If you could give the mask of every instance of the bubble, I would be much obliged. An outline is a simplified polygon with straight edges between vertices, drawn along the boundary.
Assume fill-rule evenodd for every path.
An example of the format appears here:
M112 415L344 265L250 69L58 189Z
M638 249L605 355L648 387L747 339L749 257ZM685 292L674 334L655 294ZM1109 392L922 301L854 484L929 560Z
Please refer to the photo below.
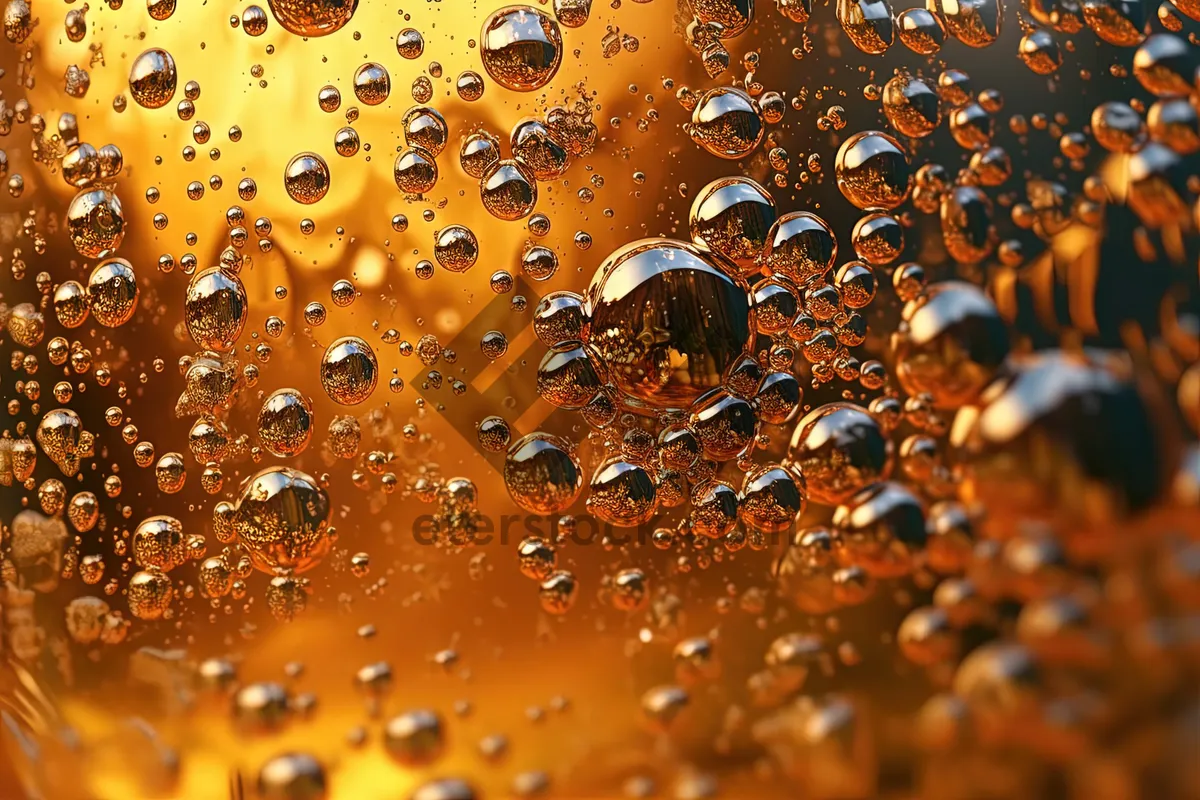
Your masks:
M300 471L285 467L270 467L247 479L243 485L232 518L232 523L238 542L249 554L255 567L271 575L280 569L302 573L316 566L328 553L332 545L328 527L330 509L328 496L312 477Z
M817 502L827 505L839 505L869 484L889 477L893 463L893 445L875 418L865 409L852 404L839 402L817 407L797 424L788 449L788 461L804 476L809 496Z
M155 467L155 476L158 490L167 494L173 494L182 490L186 480L185 464L182 455L178 453L172 452L163 455L158 461Z
M836 7L836 17L847 37L862 52L872 55L882 55L894 42L895 33L892 10L887 0L838 0Z
M322 358L320 369L321 382L326 394L335 402L341 405L356 405L365 401L374 391L378 379L379 367L374 352L363 339L353 336L346 336L336 340L328 346Z
M728 369L754 346L753 316L748 287L690 244L664 239L643 239L617 248L597 270L588 291L587 310L592 323L586 336L603 360L615 385L631 400L657 408L685 408L703 392L721 385ZM641 331L654 331L653 337L641 335Z
M767 533L780 533L792 528L804 512L806 504L805 481L799 474L780 466L764 465L746 474L740 494L738 514L744 524L755 530Z
M434 109L426 106L416 106L407 111L402 122L405 141L409 146L421 148L435 157L441 153L445 147L448 139L448 126L441 114Z
M421 784L409 796L409 800L479 800L480 796L468 782L455 778L442 778L440 779L433 779Z
M493 135L485 131L480 131L471 134L464 139L460 149L459 160L462 169L470 176L478 179L483 177L491 167L500 161L500 147L498 139Z
M510 496L516 504L525 510L537 514L547 514L560 512L570 507L578 496L582 486L582 472L566 441L547 433L533 433L519 439L509 447L504 466L504 481Z
M550 232L551 224L550 219L544 214L539 213L534 215L529 219L528 228L532 236L541 237L546 235Z
M319 201L327 194L330 184L330 174L327 164L321 156L311 152L303 152L292 157L285 170L284 179L284 186L291 199L300 204L309 205Z
M327 113L331 113L337 110L341 104L341 95L339 90L335 86L327 85L318 90L318 104L321 110Z
M1146 120L1150 137L1155 141L1165 145L1180 155L1188 155L1200 150L1200 115L1195 108L1187 99L1162 99L1150 107Z
M560 408L579 409L587 405L601 389L603 383L598 372L598 358L588 347L579 342L567 341L555 345L550 348L540 362L537 375L537 393L548 402Z
M361 441L361 429L356 419L350 416L336 416L330 422L328 428L328 445L330 450L335 456L348 459L354 457L358 452Z
M266 13L260 6L247 6L245 11L241 13L241 29L245 31L247 35L254 36L262 36L266 31Z
M493 164L485 173L480 184L480 196L485 209L493 216L502 220L515 221L528 216L532 211L537 201L538 193L535 177L528 169L515 160L501 160Z
M280 729L288 719L290 699L287 689L278 683L272 682L257 682L242 686L233 694L232 709L233 722L244 733L269 733Z
M367 62L358 67L354 76L354 89L355 95L359 101L368 106L378 105L386 101L390 93L391 85L390 76L386 68L380 64L373 62Z
M896 20L896 33L901 42L913 52L922 55L933 55L939 52L945 38L945 31L939 17L924 8L910 8L901 12Z
M1193 45L1178 37L1168 33L1162 33L1149 36L1135 52L1133 62L1133 74L1144 88L1158 97L1185 97L1192 91L1197 67L1200 63L1195 54Z
M399 55L406 59L411 60L419 58L424 53L424 41L421 33L410 27L401 30L397 36L396 41L396 48Z
M952 626L945 611L931 606L924 606L911 610L901 623L896 636L900 650L909 661L922 666L931 666L949 662L957 657L960 645L959 636Z
M482 448L490 452L500 452L506 450L510 444L511 432L508 422L501 417L492 415L487 417L480 422L477 431L477 438Z
M544 281L554 276L559 266L559 260L557 254L549 248L541 245L528 246L522 255L521 266L522 272L530 278L536 281Z
M155 568L167 573L188 560L187 546L188 542L184 535L182 522L173 517L162 515L147 518L138 525L133 536L133 552L135 563L143 569Z
M966 185L956 187L942 196L940 207L940 218L943 241L947 251L957 262L969 264L976 263L988 257L996 246L997 234L992 222L992 204L987 195L977 187Z
M124 239L125 221L119 199L113 192L105 189L90 189L78 193L69 204L67 212L67 232L77 251L86 258L103 257L115 251Z
M692 139L713 155L732 160L737 160L749 155L762 140L765 126L759 110L754 100L742 90L729 87L718 87L709 90L703 95L693 110L688 131Z
M947 69L938 74L938 87L944 102L956 107L964 105L969 102L972 92L969 76L965 72L955 69Z
M206 350L223 351L233 346L242 333L248 314L248 302L245 288L238 276L218 266L205 269L195 274L189 282L184 305L186 330L196 346Z
M697 195L691 207L689 225L692 241L726 257L736 263L744 275L758 271L757 263L765 245L768 231L776 220L775 202L764 188L749 178L733 177L715 180L704 187Z
M868 305L874 297L877 289L877 283L873 270L867 265L861 262L851 261L839 268L834 284L839 292L846 307L853 309L861 309Z
M903 309L901 324L893 343L896 362L895 375L909 394L927 393L938 408L957 408L974 400L991 379L1009 352L1007 327L990 298L974 285L955 280L932 285L922 296L909 302Z
M467 227L460 225L450 225L437 232L434 248L435 258L443 268L455 273L461 273L470 269L476 262L479 252L479 246L475 234Z
M170 607L174 594L174 589L171 579L156 568L136 572L128 581L126 592L130 611L137 618L149 621L162 619Z
M892 137L877 131L866 131L855 134L843 143L837 154L835 165L838 187L847 200L862 210L874 208L894 209L907 199L911 182L911 175L907 155L902 146Z
M1050 75L1057 71L1062 63L1062 54L1057 42L1052 33L1043 29L1037 29L1026 34L1021 40L1018 47L1018 52L1022 60L1030 70L1039 75Z
M657 511L657 495L654 481L642 467L619 460L614 460L601 465L592 477L587 507L592 514L604 522L619 527L634 527L649 521Z
M97 497L92 492L79 492L72 497L67 508L67 517L76 532L85 533L92 529L99 520L99 507Z
M732 486L721 480L708 480L694 487L691 494L691 511L688 518L693 533L712 539L722 539L733 530L738 520L738 495Z
M296 390L291 388L275 390L264 402L258 417L258 433L264 447L272 454L279 457L289 457L297 455L306 449L311 438L314 422L311 401Z
M171 101L177 88L177 75L175 63L169 52L159 48L151 48L140 54L133 62L129 76L130 93L137 104L148 109L155 109L163 107Z
M361 144L359 136L356 130L347 126L341 128L335 133L334 144L335 151L340 155L344 157L351 157L357 154Z
M1099 351L1076 353L1050 350L1027 356L1011 356L992 384L979 395L976 404L960 409L951 428L950 445L971 461L970 488L981 501L1052 507L1082 502L1080 483L1103 490L1113 499L1105 508L1138 510L1154 503L1167 478L1162 466L1163 447L1158 438L1158 422L1122 359Z
M297 36L316 38L335 33L349 22L357 8L358 0L268 0L268 5L274 17L286 31Z
M803 392L796 378L787 372L774 372L767 375L756 391L753 404L759 420L768 424L779 425L785 424L793 419L799 407Z
M836 238L828 224L820 217L809 212L797 211L780 216L772 226L767 235L761 261L764 273L768 275L781 275L801 285L828 272L837 258L838 249Z
M513 157L531 171L536 179L542 181L551 181L561 176L569 166L569 153L553 136L545 124L536 119L527 118L518 122L514 127L510 136L510 147Z
M407 147L398 154L393 169L393 176L398 189L405 194L423 194L432 190L438 181L438 168L432 155L420 148Z
M1083 19L1100 39L1112 45L1120 47L1133 47L1143 40L1147 22L1145 2L1125 2L1121 0L1083 0Z
M914 138L924 137L936 130L942 119L939 94L931 81L902 72L889 80L884 86L881 104L890 125L903 135Z
M734 38L746 31L754 17L754 0L695 0L691 7L699 20L704 24L718 23L721 38Z
M641 706L644 716L653 728L661 731L669 729L674 721L690 704L690 697L687 691L681 687L668 685L651 688L643 694L641 700Z
M65 328L76 328L83 324L89 316L90 300L84 287L78 281L70 280L62 283L55 290L53 297L53 306L56 318Z
M485 70L499 85L509 90L526 92L541 88L552 80L561 63L563 45L558 23L542 12L529 6L507 6L492 13L484 22L480 42L480 56Z
M60 468L64 475L72 476L78 473L81 455L82 424L77 413L69 409L55 409L46 413L39 423L36 433L36 439L43 452Z
M266 800L324 800L327 796L327 780L324 767L316 758L306 753L288 752L273 757L264 763L258 773L256 784L258 796Z
M573 574L567 571L559 570L550 574L539 586L539 598L542 608L548 613L559 615L564 614L572 608L578 596L578 583Z
M965 657L954 675L953 692L968 703L973 717L994 730L997 724L1029 719L1028 715L1035 712L1043 688L1041 672L1032 653L1022 645L1003 641L993 641L978 647Z
M582 300L579 296L569 292L553 292L542 298L534 312L533 325L534 331L540 341L548 346L564 341L581 339L583 333L585 318Z
M905 239L903 226L894 216L881 212L875 212L862 216L855 225L851 235L852 244L857 256L871 265L880 266L890 263L900 256L904 248Z
M885 481L869 485L846 500L835 510L832 522L841 534L842 549L846 560L878 578L896 577L908 574L913 568L915 558L927 540L924 505L909 489L895 482Z
M592 4L592 0L554 0L553 7L555 16L559 23L569 28L577 28L583 26L589 18Z
M971 156L970 169L982 186L1000 186L1012 176L1012 162L1007 152L1001 147L990 147L985 150L978 150ZM978 242L989 250L993 243L994 233L988 224L977 229L982 235ZM961 205L965 200L969 209L975 198L959 192L957 197L949 200L948 210L953 210L953 204ZM977 209L986 212L985 216L990 220L990 202L981 202ZM956 253L956 258L963 262L965 253ZM954 223L949 230L957 232L959 225ZM938 208L943 206L939 201Z
M749 402L722 389L716 389L703 395L692 404L688 420L688 428L696 437L706 457L716 461L724 461L736 457L749 445L757 431L757 418Z
M396 762L407 767L416 767L431 764L439 759L445 748L445 742L442 720L436 712L425 709L417 709L402 713L388 720L384 727L384 745L387 752Z
M929 0L927 8L937 14L950 35L967 45L974 48L988 47L996 41L1000 34L1004 12L1002 0Z

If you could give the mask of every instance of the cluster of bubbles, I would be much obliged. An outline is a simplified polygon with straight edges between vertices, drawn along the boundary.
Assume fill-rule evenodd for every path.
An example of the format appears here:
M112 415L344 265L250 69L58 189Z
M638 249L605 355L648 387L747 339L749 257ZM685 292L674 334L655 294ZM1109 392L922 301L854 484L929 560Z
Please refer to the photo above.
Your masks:
M821 796L868 796L857 772L870 711L852 695L825 691L864 658L842 624L883 610L884 642L933 686L912 718L920 750L959 758L970 743L1064 761L1109 734L1126 709L1095 688L1154 673L1166 688L1146 702L1174 703L1196 665L1196 506L1200 504L1200 372L1194 280L1200 189L1192 159L1200 150L1196 0L1171 0L1152 18L1139 2L1022 3L1017 57L1032 74L1057 81L1082 29L1131 57L1109 71L1149 97L1101 101L1073 132L1068 114L1010 115L1007 129L1028 149L1030 129L1053 136L1056 176L1021 175L999 140L1004 97L937 59L950 41L978 50L1000 42L1006 13L1000 0L936 0L896 13L887 0L840 0L815 12L809 0L776 0L781 29L803 31L825 13L861 56L880 58L898 41L935 71L900 68L862 90L880 112L870 127L846 131L847 109L831 104L817 119L818 151L796 160L780 144L809 94L765 87L756 50L741 59L746 75L698 90L678 87L686 145L726 174L692 192L689 213L664 236L629 240L601 259L585 292L549 291L531 311L531 330L546 351L536 368L536 394L581 425L528 432L490 412L472 433L499 467L509 500L527 514L554 520L554 533L523 536L512 559L547 617L570 617L594 596L626 618L642 620L637 645L669 643L674 678L641 692L640 711L656 737L681 736L726 669L743 670L752 713L731 704L716 737L725 753L752 746ZM394 571L369 552L340 550L334 512L347 504L341 469L391 535L387 497L432 506L433 543L451 552L472 550L494 498L469 478L444 476L423 454L428 434L379 408L378 385L405 389L365 330L318 342L301 378L259 390L260 372L290 322L274 315L251 331L250 236L269 254L273 223L234 204L223 214L229 242L211 266L184 255L177 289L120 255L129 224L117 190L126 170L120 147L87 143L68 112L52 132L26 101L0 99L0 135L28 123L33 161L68 185L63 213L49 223L39 207L1 227L16 288L0 295L0 330L10 354L5 401L13 423L0 434L0 488L21 500L0 531L3 644L24 665L46 660L47 637L33 610L70 578L97 589L62 605L67 636L88 653L179 624L196 596L227 613L258 584L271 615L288 622L304 611L322 570L347 569L375 597ZM489 91L515 93L525 109L507 137L442 116L429 79L413 83L413 105L397 117L392 179L406 202L425 202L441 181L438 159L454 148L486 214L545 238L552 222L538 201L606 143L587 92L550 98L574 31L590 22L591 0L556 0L547 7L509 5L487 14L473 48L479 64L452 82L458 100L475 104ZM1130 262L1169 263L1173 285L1160 301L1161 334L1149 343L1138 325L1120 327L1127 351L1097 350L1068 335L1051 348L1018 334L1027 294L1052 294L1058 272L1079 292L1105 251L1128 228ZM186 446L160 454L134 423L128 407L163 359L137 365L126 349L180 305L177 418L186 422ZM757 573L759 586L727 584L717 612L742 608L771 636L723 664L721 635L686 635L681 616L693 572L735 563ZM194 683L228 694L239 733L271 734L316 702L276 682L240 683L234 662L211 658L194 666ZM694 0L679 7L678 30L712 82L728 73L733 42L762 23L751 0ZM352 22L358 0L270 0L229 19L239 36L261 37L274 25L304 40L332 36ZM191 121L200 92L163 47L131 57L127 93L144 115L174 104L179 121ZM379 739L390 760L408 771L437 765L447 754L449 719L432 708L412 708L384 718ZM331 784L324 763L306 752L285 752L261 764L253 788L261 797L324 799ZM415 275L461 274L493 256L467 224L441 226ZM569 543L587 519L615 529L653 529L645 552L604 536L605 553L619 552L593 588ZM427 333L414 345L389 328L378 341L427 367L424 386L466 393L455 352ZM303 150L282 164L285 195L302 207L341 191L325 155ZM353 71L353 121L392 98L392 72L372 60ZM854 217L841 244L827 204L793 209L796 190L827 175ZM38 22L28 0L6 0L3 33L23 54ZM560 273L557 252L529 240L518 259L524 276L543 282ZM440 777L414 788L413 800L471 800L480 795L469 781ZM35 300L16 303L28 262L47 263L47 235L59 235L68 258L37 274ZM393 669L382 661L354 675L377 717ZM141 514L132 505L148 497L115 461L123 444L158 492ZM1074 294L1037 302L1039 320L1093 312ZM185 529L186 514L145 514L174 496L203 513L208 536ZM1158 510L1182 533L1121 536L1148 509ZM406 26L395 38L397 56L412 61L426 52L422 33ZM62 27L73 44L88 36L88 7L68 9ZM612 27L600 42L606 56L637 50L639 40ZM493 329L479 340L487 362L506 358L511 337ZM88 382L118 395L93 431ZM88 69L70 66L61 84L75 101L89 92ZM351 124L334 134L334 152L348 159L364 147ZM329 290L333 311L351 306L361 292L345 277ZM517 796L546 792L550 777L534 770L513 781ZM331 309L313 300L302 309L306 335L325 324ZM15 199L26 185L0 149L0 176ZM158 23L175 15L174 0L149 0L146 13ZM478 748L488 762L504 757L504 737L486 737ZM326 114L341 108L340 90L328 84L316 96ZM1187 770L1160 777L1171 790L1197 785ZM711 786L695 777L676 796L712 796ZM492 290L512 292L513 274L496 270ZM628 796L653 795L649 778L626 784ZM238 200L255 200L255 179L240 177ZM203 146L213 131L196 121L191 138ZM42 398L43 352L55 385ZM206 184L190 182L187 198L201 200ZM472 577L489 568L471 552ZM791 187L791 161L805 169Z

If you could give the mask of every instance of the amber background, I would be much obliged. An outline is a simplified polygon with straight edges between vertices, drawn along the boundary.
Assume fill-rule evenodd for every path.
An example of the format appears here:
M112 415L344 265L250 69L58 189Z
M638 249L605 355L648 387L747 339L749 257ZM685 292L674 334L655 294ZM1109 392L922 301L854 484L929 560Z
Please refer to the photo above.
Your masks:
M364 449L394 450L393 470L405 480L436 463L436 474L473 478L488 516L515 513L493 465L476 451L472 426L486 413L503 413L521 433L539 428L551 409L532 398L532 372L542 353L522 315L508 312L487 287L492 270L516 268L527 230L489 217L477 200L477 185L456 165L457 142L478 125L506 138L515 121L586 90L604 138L595 155L577 161L562 183L542 184L538 209L554 221L546 240L563 259L558 276L530 290L581 289L612 247L647 234L686 237L686 214L695 191L710 179L742 171L767 181L764 146L746 164L725 163L700 151L679 128L687 117L661 79L700 89L712 85L674 27L675 9L669 2L596 4L585 28L564 30L564 64L546 94L515 94L489 83L482 101L464 103L452 83L464 68L484 72L470 41L493 6L449 0L402 10L366 0L348 26L332 37L302 41L272 22L265 36L253 39L227 22L243 5L182 3L171 19L157 23L133 0L116 12L97 2L88 12L89 36L73 45L61 31L65 5L38 4L31 48L36 83L28 97L52 130L62 112L76 114L84 141L119 144L126 160L118 188L129 226L120 254L135 264L142 293L139 315L120 331L74 331L117 376L108 389L89 384L73 403L105 449L79 487L95 490L115 463L126 485L120 499L103 502L111 534L85 537L84 553L111 548L111 536L151 514L170 513L211 539L210 508L186 445L187 423L171 413L182 384L174 363L191 350L180 325L186 275L155 270L160 253L196 253L202 267L214 263L226 238L225 209L234 204L272 220L274 249L242 271L252 310L238 353L265 340L275 352L230 419L234 431L252 433L258 393L292 385L315 398L320 431L335 412L318 385L316 367L324 345L343 334L360 334L377 346L384 380L367 406L382 409L387 422L365 432ZM583 583L577 609L560 620L541 613L534 585L517 573L512 543L487 546L483 578L468 575L471 555L415 546L410 535L413 517L431 510L410 497L366 494L350 485L348 465L322 462L319 436L294 466L330 475L339 551L314 573L311 608L290 626L273 622L261 602L266 578L253 575L247 599L212 613L203 600L177 601L174 622L134 625L127 643L92 655L74 647L70 681L48 659L38 677L87 746L81 757L50 748L38 769L21 760L7 766L44 785L50 797L224 796L230 768L250 779L263 759L286 749L309 749L329 766L334 797L399 796L429 775L470 775L481 787L502 793L515 772L539 767L556 776L555 796L612 796L636 767L670 778L681 762L696 761L720 775L727 797L791 796L790 787L762 784L749 769L757 753L743 735L715 758L709 748L727 703L744 701L744 681L775 634L814 623L733 609L729 617L716 612L716 599L766 585L770 553L745 551L728 563L674 581L685 605L676 630L657 631L642 647L630 645L643 619L616 613L595 598L602 574L636 563L664 582L671 554L566 546L559 558ZM790 97L804 87L809 98L774 134L793 157L790 181L796 182L803 154L819 152L826 169L802 190L770 188L781 211L807 207L825 215L845 239L857 214L832 187L833 155L842 136L885 123L860 92L867 81L884 82L894 67L941 68L896 46L886 59L867 59L839 37L831 6L819 6L808 26L815 52L794 61L801 31L762 2L752 31L730 44L735 61L752 46L763 53L758 80ZM1095 47L1085 30L1056 82L1027 73L1015 56L1015 10L1011 8L1004 38L987 52L947 43L944 63L970 72L974 89L1001 88L1008 101L996 127L1021 171L1055 174L1053 138L1039 131L1022 144L1004 126L1010 112L1064 111L1078 130L1097 101L1141 92L1134 84L1104 75L1107 63L1130 54ZM297 659L307 666L295 689L319 694L318 712L274 737L250 739L233 731L225 700L201 696L192 714L178 714L178 691L188 686L188 668L136 667L138 648L187 649L185 661L236 653L241 680L284 680L283 664ZM838 687L869 694L883 762L904 765L911 753L902 717L924 694L926 685L879 640L903 612L891 603L843 619L865 657L862 666L840 671ZM450 719L448 754L427 771L401 770L389 761L351 679L358 666L388 660L397 680L384 708L433 707ZM715 628L726 679L696 699L685 732L669 740L647 734L637 718L637 698L648 686L671 681L670 647L679 638ZM411 83L435 59L443 68L432 103L452 126L436 193L417 202L400 197L390 175ZM179 70L178 101L189 78L202 84L194 120L181 122L173 109L112 111L134 57L149 45L170 50ZM1155 331L1159 298L1179 273L1171 265L1151 264L1136 279L1093 297L1101 322L1089 340L1116 345L1118 322L1133 318ZM22 199L0 198L5 238L32 204L43 226L53 225L73 191L55 173L30 163L25 127L5 140L10 168L26 178ZM101 414L117 402L161 454L174 449L187 455L190 479L181 495L161 496ZM420 388L424 368L379 342L374 323L413 342L431 332L460 352L460 364L435 368L473 385L466 396ZM482 257L470 273L417 280L412 265L432 255L433 232L449 222L469 225L482 241ZM28 277L0 276L4 302L35 301L34 274L85 280L90 269L55 236L45 256L27 253ZM330 194L316 206L299 207L283 192L282 167L302 149L323 153L333 174ZM379 107L357 105L351 92L354 69L365 60L380 61L392 74L392 97ZM908 249L939 276L952 275L929 220L917 217ZM153 722L162 743L181 751L181 772L170 780L147 738L125 722L135 714ZM513 331L507 363L484 369L477 355L478 334L490 327ZM354 126L371 149L347 160L333 153L332 139L352 104L362 111ZM914 148L913 163L937 157L952 171L968 159L943 130ZM483 767L473 742L491 731L509 734L513 752L503 768ZM84 588L75 579L39 603L49 631L61 628L61 604ZM92 88L81 101L63 95L61 75L70 63L89 68ZM394 51L395 34L409 25L425 34L425 56L408 62ZM638 52L601 56L606 25L639 38ZM362 294L350 308L334 308L327 291L338 278L351 278ZM821 134L814 120L833 103L847 108L846 130ZM1053 344L1060 332L1031 315L1014 335ZM300 311L315 298L331 311L324 327L306 333ZM14 48L3 46L5 100L19 98ZM1064 327L1070 323L1065 273L1047 298ZM321 113L315 95L328 82L342 89L342 110ZM190 202L184 186L219 173L225 186ZM349 552L371 553L372 575L358 580L346 570ZM890 294L882 291L873 325L888 331L897 309ZM459 651L461 662L446 675L428 659L446 646ZM288 321L283 339L263 339L262 323L271 314ZM344 742L347 730L365 722L371 737L360 750ZM259 183L255 201L238 202L236 184L247 175ZM245 461L226 467L226 490L256 467ZM207 145L191 142L192 125L203 119L213 130ZM545 425L582 437L582 423L557 417ZM410 420L430 442L408 442L396 432ZM42 364L43 409L50 407L53 370ZM449 710L456 699L470 699L476 711L460 720ZM394 368L408 385L394 396L383 385ZM408 215L409 229L398 235L388 222L396 212ZM4 489L4 517L16 512L19 494ZM577 229L593 235L590 251L571 244ZM652 107L661 117L640 133L636 122ZM572 701L565 714L547 710L558 693ZM366 597L363 587L386 575L387 589ZM525 708L547 708L544 722L530 723ZM597 194L588 206L574 196L586 184ZM369 622L379 634L364 641L354 631ZM47 336L68 336L49 313ZM837 388L809 395L809 403L834 398ZM150 185L163 193L155 206L143 200ZM314 235L298 232L305 216L317 222ZM162 232L150 223L160 211L171 220ZM117 398L118 379L130 386L129 400ZM234 123L244 132L236 144L225 133ZM190 143L198 154L189 164L179 154ZM55 474L43 458L37 480ZM265 88L249 72L261 63ZM122 574L112 558L105 579Z

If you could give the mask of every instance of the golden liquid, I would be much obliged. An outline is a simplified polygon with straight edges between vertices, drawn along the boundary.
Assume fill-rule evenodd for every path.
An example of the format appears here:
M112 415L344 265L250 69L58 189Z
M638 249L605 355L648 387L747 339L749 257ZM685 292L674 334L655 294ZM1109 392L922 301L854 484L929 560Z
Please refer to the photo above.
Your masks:
M1060 141L1088 124L1095 104L1179 88L1148 52L1097 50L1087 29L1054 89L1013 57L1022 34L1011 7L1002 32L984 3L950 9L945 64L971 74L971 93L958 99L937 66L898 41L856 48L829 5L797 24L764 3L738 38L685 30L693 12L665 1L593 4L586 25L559 25L558 62L540 48L524 70L480 57L492 8L453 0L406 9L363 0L340 31L304 40L268 11L211 4L88 6L83 37L68 36L82 7L42 3L27 39L0 45L4 104L30 103L0 145L23 190L0 195L5 439L0 472L19 474L37 447L30 480L0 487L4 566L1 797L98 798L307 796L259 792L262 765L283 752L308 753L325 768L329 798L405 798L434 778L464 778L483 797L512 797L544 771L550 797L634 797L645 780L666 797L749 797L1195 797L1196 594L1198 373L1195 198L1185 164L1136 178L1130 157ZM777 212L819 213L839 241L766 267L782 280L805 279L805 322L767 371L792 372L805 393L799 409L741 464L736 434L714 429L695 446L726 460L719 485L666 508L673 484L645 465L663 425L701 425L718 402L666 420L708 389L728 384L748 331L713 314L735 307L694 279L663 283L687 314L652 289L608 289L663 316L623 331L610 313L613 368L641 370L658 344L707 325L712 336L669 347L660 373L604 382L641 386L623 405L585 398L568 412L536 394L544 345L529 318L550 291L603 298L592 277L617 249L650 237L737 243L719 292L753 292L764 224L704 232L688 214L704 186L741 175L769 191ZM329 519L294 542L236 511L244 479L278 467L302 469L328 494ZM73 113L83 142L120 147L120 174L95 179L120 198L121 237L103 194L88 202L107 224L78 232L63 223L79 189L67 183L56 124ZM796 473L756 469L810 460L798 527L814 527L802 550L722 515L727 498ZM1016 384L991 384L1009 347L980 354L978 329L922 302L921 278L904 262L919 262L931 286L954 278L987 288L1008 333ZM510 149L509 131L581 99L599 130L594 152L572 155L564 173ZM892 444L866 458L825 439L800 454L792 434L807 412L841 400L869 409ZM920 72L942 95L936 132L913 140L890 128L877 100L897 67ZM546 430L568 455L531 477L505 473L505 444L482 447L475 426L496 414L508 424L507 444ZM172 98L151 110L130 89L130 70L148 47L170 52L176 73ZM903 256L877 265L851 233L858 219L886 208L904 224ZM968 178L993 205L988 223L970 185L936 199L990 144L1006 147L1016 175L1000 185ZM1094 427L1089 404L1037 421L1077 381L1126 392ZM419 197L400 193L396 154L437 157L437 182ZM502 167L471 175L458 161L462 140L485 129L497 138ZM426 708L439 715L444 738L428 758L395 744ZM240 396L230 409L181 392L225 369ZM282 388L308 399L312 430L262 408ZM251 707L266 681L286 686L291 707L277 725ZM538 198L481 197L480 179L533 181ZM179 520L184 539L142 539L134 532L156 514ZM764 88L786 100L781 123L746 117ZM829 353L845 351L891 376L886 393ZM643 520L653 471L657 516L632 531L600 527L604 515ZM103 599L128 627L101 633L83 596ZM205 680L215 658L233 663L240 695ZM1113 258L1128 272L1119 301L1097 289ZM221 259L236 224L246 229L236 281ZM932 532L924 547L904 543L915 504ZM701 22L745 20L733 3L704 4ZM546 551L555 522L568 509L579 534ZM907 168L870 161L872 141L904 152ZM91 77L82 98L63 91L69 66ZM1144 72L1143 85L1108 73L1107 58ZM1019 354L1059 346L1064 360L1023 362ZM863 496L842 488L891 478L891 489ZM55 362L58 335L89 350ZM696 546L676 528L696 507L698 532ZM188 120L178 110L190 80L200 83ZM1081 345L1111 347L1118 355L1086 362ZM946 187L918 171L927 161L944 165ZM413 106L432 106L448 125L444 153L437 122ZM508 737L503 758L483 755L495 734ZM136 273L137 296L121 281L120 258ZM1095 23L1129 35L1102 6ZM549 231L533 236L531 212L549 217ZM272 518L309 519L318 502ZM1069 191L1025 183L1025 169ZM1158 136L1185 155L1187 135ZM426 539L434 515L449 534Z

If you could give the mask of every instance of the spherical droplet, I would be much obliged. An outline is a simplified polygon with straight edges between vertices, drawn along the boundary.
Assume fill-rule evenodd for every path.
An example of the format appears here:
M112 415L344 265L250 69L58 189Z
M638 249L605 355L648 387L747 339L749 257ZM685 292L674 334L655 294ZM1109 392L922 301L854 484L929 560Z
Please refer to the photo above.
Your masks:
M486 71L502 87L515 91L533 91L549 83L557 72L562 58L562 38L557 22L541 11L528 6L508 6L494 12L484 21L480 43L480 56Z
M296 202L307 205L320 201L327 194L330 184L330 175L328 166L322 157L313 152L303 152L292 157L285 170L284 183L288 195Z
M119 247L124 237L125 221L119 199L113 192L105 189L91 189L79 192L69 204L67 211L67 228L68 234L77 251L86 258L102 257L111 253Z
M274 391L264 402L258 417L258 433L264 447L275 456L290 457L301 453L308 445L313 431L314 419L311 401L295 389L286 388Z
M152 48L143 52L134 60L129 77L130 93L137 104L148 109L156 109L164 106L172 100L177 87L177 75L175 63L169 52L159 48Z
M322 359L320 373L322 385L329 397L340 405L356 405L366 400L374 391L378 378L379 369L374 351L363 339L353 336L347 336L336 340L328 346Z
M504 466L504 480L510 496L521 508L536 514L548 514L563 511L574 503L582 487L582 472L568 445L561 438L545 433L532 433L516 441L509 447Z
M881 208L892 209L900 205L907 198L911 181L911 174L907 155L903 148L892 136L876 131L863 131L847 139L839 149L835 163L838 187L847 200L860 209Z
M728 159L735 160L748 156L758 145L762 139L765 127L759 108L753 99L742 90L729 87L719 87L706 91L693 110L688 134L709 153Z
M817 502L828 505L836 505L843 502L868 484L889 477L893 463L893 446L890 439L873 416L860 406L840 402L820 406L800 420L793 434L788 450L788 462L796 467L805 478L809 496Z
M238 542L248 551L255 567L272 575L278 568L303 572L317 565L330 550L332 542L328 532L330 502L326 493L310 475L287 467L270 467L247 479L243 486L232 519Z
M294 35L313 38L329 35L339 30L350 21L358 5L358 0L268 0L268 5L273 15L283 28Z
M632 400L658 408L684 408L706 390L722 385L727 370L754 345L753 314L747 285L726 272L721 264L689 244L665 239L645 239L617 248L597 270L589 289L587 302L591 326L587 335L619 389Z
M248 302L245 288L237 275L218 266L208 268L197 273L190 280L185 298L185 322L189 335L198 347L205 350L224 351L232 347L242 333L248 314Z
M770 229L777 219L774 201L763 187L747 177L722 178L711 182L698 193L691 207L689 218L689 226L693 242L706 246L736 263L744 275L755 272Z
M973 284L955 281L947 281L930 287L922 296L909 302L903 309L901 325L895 339L896 376L909 394L928 393L938 408L957 408L972 401L992 378L1009 352L1008 329L991 299Z

